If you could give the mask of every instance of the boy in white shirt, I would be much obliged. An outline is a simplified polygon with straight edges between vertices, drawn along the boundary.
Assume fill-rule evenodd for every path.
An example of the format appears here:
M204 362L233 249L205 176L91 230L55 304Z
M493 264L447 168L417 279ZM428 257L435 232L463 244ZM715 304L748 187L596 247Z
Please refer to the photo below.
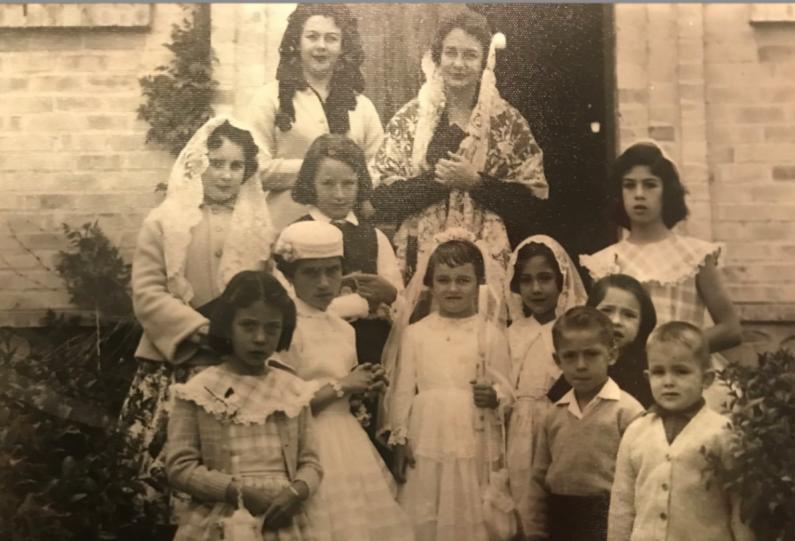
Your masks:
M608 369L617 359L613 325L608 317L593 307L574 307L556 321L553 327L554 358L572 389L553 405L539 431L530 490L529 506L530 526L524 533L529 540L574 541L604 541L607 533L607 515L616 457L621 437L627 427L644 409L635 398L620 389L608 375Z
M705 406L703 392L713 381L708 344L701 330L687 322L668 322L655 330L648 341L648 375L655 404L628 429L620 445L610 505L608 540L613 541L654 541L694 539L701 541L743 541L753 539L753 534L739 519L738 499L723 490L718 479L711 479L706 455L713 454L727 461L730 456L730 435L728 419Z

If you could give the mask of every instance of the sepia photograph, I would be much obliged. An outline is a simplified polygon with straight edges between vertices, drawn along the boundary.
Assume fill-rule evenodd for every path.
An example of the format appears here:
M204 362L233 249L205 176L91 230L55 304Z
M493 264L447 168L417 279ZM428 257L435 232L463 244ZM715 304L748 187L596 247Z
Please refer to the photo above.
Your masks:
M0 23L0 538L12 541L795 541L795 3L218 3L1 3Z

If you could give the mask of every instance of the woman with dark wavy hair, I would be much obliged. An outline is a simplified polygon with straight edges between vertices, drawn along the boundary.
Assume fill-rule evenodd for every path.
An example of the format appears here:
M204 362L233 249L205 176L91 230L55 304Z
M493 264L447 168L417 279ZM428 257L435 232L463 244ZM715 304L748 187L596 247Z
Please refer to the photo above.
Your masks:
M356 19L345 5L338 4L299 4L289 17L279 50L280 58L275 81L268 84L256 94L244 116L254 127L266 145L260 154L260 177L264 189L269 191L268 199L274 226L280 229L307 213L307 209L292 200L291 192L304 156L311 143L320 135L334 133L346 135L361 147L369 161L377 151L384 135L381 120L371 101L363 95L364 81L361 71L364 55Z

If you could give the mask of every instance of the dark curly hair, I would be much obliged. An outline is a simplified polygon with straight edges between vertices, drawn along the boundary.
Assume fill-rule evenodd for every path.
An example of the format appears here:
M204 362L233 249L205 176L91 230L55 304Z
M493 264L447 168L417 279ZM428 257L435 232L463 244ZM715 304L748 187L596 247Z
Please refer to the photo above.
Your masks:
M652 142L641 142L631 146L622 153L615 161L612 167L608 186L612 219L620 226L629 229L630 224L623 200L623 177L635 166L648 166L652 174L660 178L663 184L662 209L662 221L669 229L687 217L688 209L685 200L686 189L681 181L675 164L665 156L660 147Z
M472 263L474 268L476 277L478 284L483 284L485 281L485 264L480 250L471 242L464 240L450 240L439 245L430 256L425 274L423 278L423 284L427 287L432 287L435 267L439 264L444 264L451 267L464 265L468 263Z
M243 150L245 163L243 181L244 182L256 172L258 167L257 156L259 150L250 132L236 127L229 123L229 121L226 121L213 130L207 140L207 146L208 150L214 150L220 148L223 144L224 138L231 142L239 145Z
M331 18L342 32L341 55L335 66L330 83L329 94L324 106L331 133L348 133L350 126L348 112L356 109L356 95L364 90L364 78L360 69L364 59L364 53L356 19L347 7L341 4L299 4L288 18L288 23L279 48L280 59L275 78L279 81L279 109L276 115L276 124L282 132L290 131L295 118L293 100L296 90L302 90L308 87L303 75L300 54L300 41L305 23L311 16L321 16Z
M268 305L278 308L282 315L282 330L276 351L283 351L289 349L296 324L296 308L286 291L276 278L266 271L241 271L232 278L221 295L216 302L210 320L210 325L208 339L209 345L221 355L232 353L231 326L235 314L238 309L245 308L258 301L262 301Z
M439 65L441 61L441 54L443 46L443 42L450 32L457 28L462 30L476 39L483 46L482 67L485 68L492 36L492 34L486 17L467 8L456 11L442 18L438 24L431 46L431 57L435 64Z
M340 161L353 169L358 179L357 204L369 199L372 189L372 181L366 165L366 160L363 150L354 142L345 135L335 134L325 134L318 137L308 149L298 173L296 182L292 190L292 198L298 203L308 205L315 205L317 196L315 186L315 178L318 166L323 158L329 158Z

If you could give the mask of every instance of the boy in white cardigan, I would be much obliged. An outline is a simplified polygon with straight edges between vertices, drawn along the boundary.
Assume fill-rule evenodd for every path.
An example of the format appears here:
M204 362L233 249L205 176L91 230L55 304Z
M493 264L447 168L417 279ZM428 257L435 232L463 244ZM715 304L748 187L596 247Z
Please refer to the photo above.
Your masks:
M609 512L608 541L636 541L697 539L701 541L746 541L754 538L748 527L739 520L738 498L725 492L717 479L711 479L705 454L713 454L728 461L730 436L728 419L705 406L703 392L713 381L708 344L701 330L686 322L669 322L658 328L651 336L648 343L648 375L655 404L628 428L620 444Z

